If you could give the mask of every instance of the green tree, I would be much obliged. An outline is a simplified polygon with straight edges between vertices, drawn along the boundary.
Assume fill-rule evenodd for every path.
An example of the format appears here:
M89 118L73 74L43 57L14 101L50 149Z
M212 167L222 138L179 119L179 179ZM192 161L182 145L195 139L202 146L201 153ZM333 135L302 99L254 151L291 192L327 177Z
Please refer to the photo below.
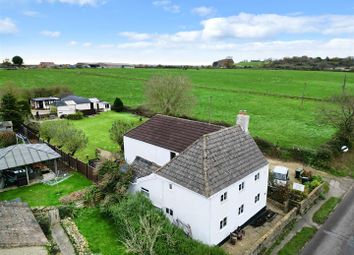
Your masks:
M66 140L65 147L72 156L74 156L74 155L77 151L86 147L88 142L88 139L83 131L79 129L71 128L67 130L66 131Z
M57 136L58 129L59 130L63 128L63 121L45 121L40 125L40 129L39 131L40 137L49 143L50 143L51 140Z
M119 112L123 111L124 107L124 105L121 99L117 97L114 102L113 107L112 105L112 110Z
M1 103L0 114L2 119L6 121L12 121L14 128L18 130L23 122L23 114L19 108L18 104L16 99L12 94L8 93L3 95L1 99Z
M118 120L113 123L111 128L110 131L110 136L111 140L117 143L120 147L121 151L124 151L123 137L125 133L131 129L135 126L136 126L136 123L130 122L125 121L127 120Z
M19 56L14 56L12 59L13 64L20 66L23 64L23 59Z
M192 93L192 85L189 79L183 76L175 76L169 75L163 76L159 75L151 78L145 85L145 95L148 107L153 111L164 114L169 115L177 115L175 116L187 115L193 108L195 104L195 98Z

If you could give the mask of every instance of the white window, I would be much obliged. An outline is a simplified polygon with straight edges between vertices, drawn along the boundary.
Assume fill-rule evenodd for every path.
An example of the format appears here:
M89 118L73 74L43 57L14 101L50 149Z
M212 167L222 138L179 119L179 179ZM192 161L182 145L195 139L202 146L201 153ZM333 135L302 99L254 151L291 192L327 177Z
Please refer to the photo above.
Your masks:
M224 218L224 219L220 221L220 227L219 225L220 229L224 228L227 224L227 217Z
M243 204L239 207L238 212L239 215L243 213L244 209L244 205Z
M142 194L146 196L147 197L149 197L149 190L142 187L141 186L141 190Z
M221 202L226 200L227 198L227 192L226 192L222 194L220 198L220 200Z
M257 203L260 199L260 194L258 193L255 197L255 203Z
M239 183L239 191L243 190L244 188L244 183L243 181L240 185Z
M171 215L169 216L173 216L173 210L169 208L166 208L166 214Z
M172 190L172 184L170 182L169 187L169 189Z
M258 172L255 176L255 181L259 179L260 175Z

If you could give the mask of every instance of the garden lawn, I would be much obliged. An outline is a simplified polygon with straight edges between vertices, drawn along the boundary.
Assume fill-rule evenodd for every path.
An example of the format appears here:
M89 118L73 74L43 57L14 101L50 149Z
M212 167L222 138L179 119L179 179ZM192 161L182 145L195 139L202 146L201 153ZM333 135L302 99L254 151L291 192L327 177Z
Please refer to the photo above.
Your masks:
M69 121L77 128L83 130L88 138L88 144L86 148L77 152L73 155L78 158L82 161L86 162L90 159L96 158L95 153L97 148L99 148L113 152L117 152L119 150L119 146L114 142L110 139L109 131L114 121L119 119L123 119L127 121L127 122L136 121L141 117L126 113L118 113L113 111L109 111L93 116L85 118L81 120L75 120Z
M0 200L12 200L18 198L20 198L23 202L27 202L31 207L36 206L47 206L56 205L60 204L59 200L61 197L73 192L84 188L92 184L92 182L82 175L76 172L72 172L72 176L64 181L56 185L52 186L46 185L41 183L30 186L25 186L4 192L0 192Z
M85 208L80 210L80 211L74 220L79 229L80 233L85 237L89 244L90 249L94 254L111 255L116 255L125 254L125 249L123 245L118 241L118 235L116 230L111 222L105 217L101 214L99 208Z
M330 197L315 213L313 216L313 221L319 224L323 224L327 219L335 207L340 203L341 199L336 197Z
M309 240L313 237L316 232L316 229L312 227L305 227L301 229L301 231L296 234L279 252L278 255L295 255L299 254L301 250Z

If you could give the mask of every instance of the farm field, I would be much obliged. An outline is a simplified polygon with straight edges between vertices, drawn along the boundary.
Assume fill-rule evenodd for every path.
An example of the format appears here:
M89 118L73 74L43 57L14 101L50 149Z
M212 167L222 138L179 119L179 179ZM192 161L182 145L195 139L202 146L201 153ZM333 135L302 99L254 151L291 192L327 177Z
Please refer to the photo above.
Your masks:
M155 74L181 74L190 78L194 87L194 93L197 98L197 105L191 115L192 117L204 120L221 121L233 124L237 113L240 109L246 109L251 116L250 131L253 136L259 136L283 147L301 147L311 149L315 149L330 138L335 131L332 127L322 124L318 121L319 110L324 106L335 107L327 102L319 101L341 93L344 74L337 72L325 72L269 70L204 70L154 69L81 69L65 70L44 69L40 70L32 70L0 71L0 86L10 82L23 87L41 87L55 85L65 85L71 88L76 95L87 96L94 96L112 103L115 97L120 97L126 105L137 106L144 103L143 86L145 81ZM354 93L354 73L347 73L347 93ZM308 99L302 100L294 97L300 97L304 94Z

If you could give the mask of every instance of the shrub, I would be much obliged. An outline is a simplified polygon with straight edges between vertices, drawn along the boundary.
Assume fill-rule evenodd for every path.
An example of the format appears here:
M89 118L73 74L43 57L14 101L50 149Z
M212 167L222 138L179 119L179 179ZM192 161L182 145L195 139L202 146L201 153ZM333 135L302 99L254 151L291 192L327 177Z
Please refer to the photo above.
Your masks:
M68 204L70 205L60 205L58 208L60 218L63 219L69 217L73 218L75 217L77 213L77 208L72 204Z
M113 219L116 229L120 231L121 240L129 252L130 251L136 254L155 254L159 255L166 254L172 255L176 254L194 254L199 255L210 254L208 255L226 254L220 247L211 247L201 243L186 236L182 229L178 228L172 224L170 222L161 211L154 207L150 200L140 193L136 193L128 197L119 203L111 206L107 212L109 216Z
M1 132L0 133L0 148L6 147L9 146L16 144L16 136L15 132L11 131L3 131Z
M124 105L121 99L117 97L114 102L113 107L112 105L112 110L117 111L115 112L120 112L124 110Z
M79 111L77 112L76 113L67 115L66 118L70 120L79 120L83 119L83 115L84 116L82 112Z

